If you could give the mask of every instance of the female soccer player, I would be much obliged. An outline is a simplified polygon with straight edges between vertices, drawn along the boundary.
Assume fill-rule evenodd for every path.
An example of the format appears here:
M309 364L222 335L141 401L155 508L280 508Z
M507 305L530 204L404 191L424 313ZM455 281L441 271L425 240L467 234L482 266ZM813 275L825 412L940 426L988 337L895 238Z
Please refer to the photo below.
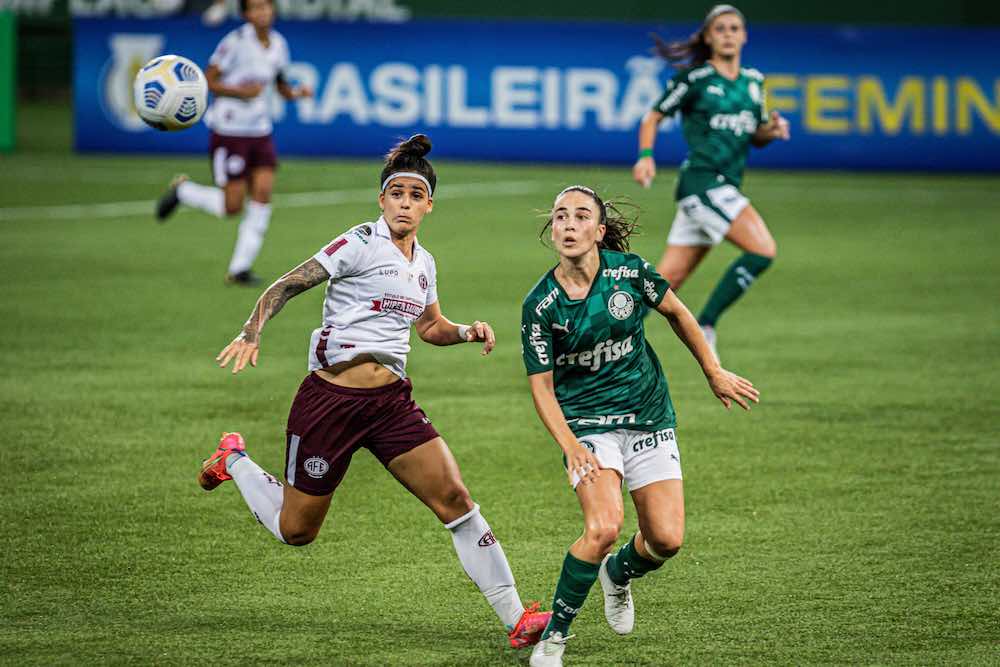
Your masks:
M639 256L628 253L628 237L634 227L612 204L605 204L592 189L577 185L565 189L556 197L548 224L559 261L526 296L522 312L523 356L537 413L564 454L567 473L584 513L584 532L568 550L556 588L551 619L530 659L532 667L560 666L570 626L595 580L599 578L605 595L605 616L615 633L629 634L635 621L629 581L657 569L680 549L684 531L684 508L679 451L674 434L675 416L664 372L644 336L644 319L649 308L660 312L700 364L712 391L728 409L734 401L746 410L760 395L749 381L721 368L693 317L659 274ZM628 486L636 508L640 530L615 555L609 555L623 523L622 482Z
M226 434L199 474L199 482L207 491L232 478L257 520L281 542L302 546L315 540L329 508L333 492L344 477L354 452L363 447L371 451L396 479L428 507L451 532L456 552L468 576L475 582L507 628L512 647L535 644L551 613L522 607L505 554L466 488L453 455L421 408L413 400L405 370L411 324L423 341L440 346L482 341L484 356L494 348L495 334L488 323L456 324L443 316L437 294L435 260L416 239L423 217L432 211L436 174L425 157L432 145L425 135L416 135L392 148L381 173L378 200L383 215L375 222L352 227L269 287L262 295L240 333L216 358L224 368L232 360L234 373L257 363L261 332L266 322L291 298L320 283L327 283L323 326L312 333L308 355L309 371L291 406L287 426L285 485L279 482L248 457L240 434Z
M226 277L227 283L248 286L260 283L251 266L260 252L271 215L270 201L277 159L273 141L268 92L272 81L283 98L290 100L313 95L308 86L291 86L283 74L289 63L288 43L272 26L275 14L272 0L239 0L246 23L223 38L212 55L205 73L209 90L216 96L204 119L211 130L210 149L214 187L194 183L183 175L176 177L157 204L156 215L161 222L174 212L180 203L200 209L217 217L242 213L248 186L250 198L238 230L237 239Z
M747 40L744 16L732 5L717 5L708 12L700 31L686 41L666 44L658 40L657 48L662 56L683 69L672 78L657 105L644 116L639 129L639 157L632 170L636 181L648 188L656 173L653 149L659 124L665 118L681 111L683 132L689 147L687 159L682 163L675 193L677 212L667 239L667 248L656 269L676 291L712 248L725 238L744 252L725 272L697 319L714 353L716 342L716 323L724 311L736 301L771 263L776 255L776 244L765 222L739 189L750 145L762 147L777 139L789 139L789 125L776 111L766 116L762 75L758 70L741 67L741 51Z

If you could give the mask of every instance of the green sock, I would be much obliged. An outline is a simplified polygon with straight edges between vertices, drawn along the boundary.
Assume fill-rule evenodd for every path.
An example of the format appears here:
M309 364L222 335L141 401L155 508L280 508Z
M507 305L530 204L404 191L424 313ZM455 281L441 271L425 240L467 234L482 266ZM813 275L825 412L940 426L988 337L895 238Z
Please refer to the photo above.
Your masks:
M742 296L745 291L751 286L755 279L769 267L773 260L771 258L751 253L745 253L736 259L729 267L711 294L706 304L698 318L698 324L705 326L714 326L723 312Z
M557 630L564 636L568 635L569 626L578 613L587 596L590 589L597 578L600 565L582 561L567 553L557 585L552 606L553 614L542 636L546 638Z
M619 586L623 586L633 579L639 578L652 571L661 567L665 561L656 561L645 558L639 554L634 545L635 536L620 548L618 552L608 559L607 564L608 573L612 581Z

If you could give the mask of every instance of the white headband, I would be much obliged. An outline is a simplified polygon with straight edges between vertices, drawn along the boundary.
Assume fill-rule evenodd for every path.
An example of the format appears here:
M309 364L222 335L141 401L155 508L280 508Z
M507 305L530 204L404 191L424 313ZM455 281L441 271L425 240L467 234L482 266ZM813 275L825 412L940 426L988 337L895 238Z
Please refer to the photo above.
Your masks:
M592 196L597 197L596 193L590 188L582 185L571 185L566 188L559 193L555 198L554 203L559 200L562 196L568 192L573 191L582 191Z
M393 172L383 181L380 192L384 192L390 182L394 179L401 177L408 177L417 179L423 183L427 188L429 198L434 193L427 178L420 174L415 172Z

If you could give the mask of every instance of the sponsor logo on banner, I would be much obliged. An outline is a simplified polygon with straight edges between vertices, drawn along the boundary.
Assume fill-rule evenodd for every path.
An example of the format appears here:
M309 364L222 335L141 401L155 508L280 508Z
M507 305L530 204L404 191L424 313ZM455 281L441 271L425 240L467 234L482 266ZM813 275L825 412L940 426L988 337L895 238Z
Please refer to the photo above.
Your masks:
M153 58L161 54L165 39L162 34L111 34L107 41L112 55L106 62L103 70L100 84L102 105L106 116L121 129L131 132L144 132L151 129L137 114L133 94L133 82L138 71Z

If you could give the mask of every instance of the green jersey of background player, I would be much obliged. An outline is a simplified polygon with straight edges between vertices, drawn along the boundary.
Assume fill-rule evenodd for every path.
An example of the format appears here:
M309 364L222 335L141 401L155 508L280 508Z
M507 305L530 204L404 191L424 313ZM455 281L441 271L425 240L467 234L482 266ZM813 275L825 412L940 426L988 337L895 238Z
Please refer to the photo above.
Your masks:
M676 291L713 246L727 239L745 252L726 271L697 319L714 351L715 347L715 326L722 313L743 294L774 259L777 247L767 225L740 190L750 145L762 147L776 139L789 139L788 123L775 111L768 116L765 108L763 75L758 70L740 67L741 50L746 42L745 17L732 5L717 5L710 10L699 32L686 41L667 44L657 39L658 52L680 68L653 109L646 114L639 129L639 157L633 168L634 179L648 188L656 174L653 147L660 122L680 112L682 132L690 150L680 169L676 190L677 210L667 241L667 248L657 268Z
M644 315L652 309L662 314L699 362L715 395L728 407L735 401L746 409L759 395L750 382L721 368L694 319L656 270L637 255L628 253L628 237L634 226L612 203L605 203L592 189L574 185L557 195L549 222L552 243L559 255L559 264L546 273L525 299L522 314L523 355L537 412L564 455L568 477L584 512L584 531L565 556L554 596L552 617L530 659L532 667L560 667L570 626L595 580L600 578L604 593L606 618L614 631L627 635L635 625L629 581L658 568L679 550L684 532L684 511L679 452L674 432L675 418L663 369L644 336ZM636 507L640 530L614 556L610 555L623 523L622 482L628 487Z

